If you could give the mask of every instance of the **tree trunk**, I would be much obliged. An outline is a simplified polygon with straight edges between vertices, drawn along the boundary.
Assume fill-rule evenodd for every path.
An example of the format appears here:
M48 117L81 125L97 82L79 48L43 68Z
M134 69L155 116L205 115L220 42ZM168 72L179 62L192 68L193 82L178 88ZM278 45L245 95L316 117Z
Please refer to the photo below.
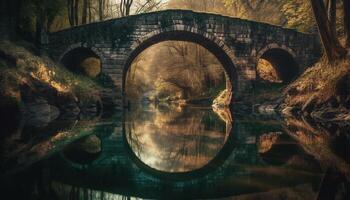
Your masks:
M99 20L102 21L104 17L104 0L100 0L98 1L99 9Z
M89 23L93 22L92 21L92 17L91 6L91 0L88 0L88 11Z
M22 1L20 0L13 0L11 1L1 1L0 4L0 38L4 38L8 39L13 38L17 36L18 25L19 21L21 5Z
M75 0L74 5L75 3L74 8L74 19L76 27L78 24L79 26L79 0Z
M329 22L326 9L323 1L315 0L310 0L317 24L318 26L319 32L324 48L326 54L329 62L332 62L337 59L345 56L347 52L346 49L340 46L337 37L333 32Z
M343 0L344 14L344 27L346 35L346 42L345 46L349 48L350 46L350 1L348 0Z
M122 17L127 16L131 15L130 14L131 7L133 3L133 0L121 0L120 6L119 10L120 8L120 12Z
M73 0L67 0L67 9L68 19L71 27L74 26L74 20L73 15L74 17L73 8Z
M47 11L44 5L39 5L36 21L36 36L35 41L36 39L36 45L39 46L40 46L42 39L44 33L45 35L48 31L48 22Z
M88 12L88 0L83 0L82 16L82 24L86 24L87 20Z
M336 8L337 0L329 0L328 15L330 27L332 31L332 34L336 36L337 35L336 30Z

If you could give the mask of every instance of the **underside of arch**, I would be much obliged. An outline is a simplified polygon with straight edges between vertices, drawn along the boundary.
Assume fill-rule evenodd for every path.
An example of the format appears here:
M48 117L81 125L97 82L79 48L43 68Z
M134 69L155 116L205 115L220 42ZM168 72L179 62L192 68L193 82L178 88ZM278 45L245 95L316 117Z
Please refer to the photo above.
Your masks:
M268 61L276 71L277 75L282 81L284 83L288 83L295 79L299 73L299 67L297 63L294 58L293 54L292 54L288 51L281 48L271 48L263 52L259 58Z
M229 55L229 53L225 50L229 49L222 43L218 44L216 39L210 39L200 34L182 30L169 31L159 33L151 36L138 43L138 45L133 45L134 47L131 52L129 57L124 65L123 73L122 92L125 97L125 87L127 74L130 67L134 59L143 51L149 47L155 44L165 41L183 41L197 43L205 48L215 56L223 67L225 72L226 78L226 89L231 92L235 89L237 84L236 71L235 66L232 59ZM231 99L228 101L232 101Z

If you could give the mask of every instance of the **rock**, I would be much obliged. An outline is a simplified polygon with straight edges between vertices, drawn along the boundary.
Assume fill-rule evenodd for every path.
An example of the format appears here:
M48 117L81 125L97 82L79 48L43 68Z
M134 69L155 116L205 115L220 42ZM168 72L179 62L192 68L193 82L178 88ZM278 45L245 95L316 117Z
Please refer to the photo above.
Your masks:
M230 103L232 96L232 92L230 92L226 89L220 93L214 100L212 106L218 108L223 107L221 108L226 107L228 107L229 106L231 102Z

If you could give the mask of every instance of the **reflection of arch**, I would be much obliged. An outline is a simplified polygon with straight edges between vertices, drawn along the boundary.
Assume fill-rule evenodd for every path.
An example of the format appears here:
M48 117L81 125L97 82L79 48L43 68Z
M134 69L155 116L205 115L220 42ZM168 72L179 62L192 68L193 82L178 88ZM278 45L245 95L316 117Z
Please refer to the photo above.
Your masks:
M285 165L294 155L298 155L301 151L302 152L300 147L294 142L294 140L287 135L282 133L283 134L280 134L275 142L266 152L260 153L260 157L265 164L273 165L277 165L277 166L281 165Z
M296 55L293 51L293 50L285 46L280 46L277 44L273 43L260 50L257 55L258 60L261 59L267 60L275 69L280 79L285 83L287 83L291 81L297 76L299 72L299 68L298 64L295 59Z
M100 62L100 66L99 67L101 71L102 69L102 58L103 58L102 54L98 49L91 47L86 47L79 44L78 44L70 46L60 57L59 60L64 66L73 71L77 72L79 71L78 67L82 62L88 58L96 58L101 61Z
M73 166L76 168L84 168L93 164L99 162L100 159L102 159L103 146L102 143L103 139L99 136L95 135L88 135L76 141L75 141L67 146L66 149L61 152L60 155L65 162L69 163L69 165ZM101 148L99 152L93 153L84 152L80 149L76 148L78 147L78 143L87 138L92 136L96 136L100 142L101 142L100 147Z
M126 77L129 69L134 59L143 51L149 47L160 42L167 41L184 41L196 43L202 46L211 52L218 60L224 68L227 77L226 82L226 88L230 91L237 89L236 69L234 64L235 56L228 46L226 46L224 42L209 33L203 32L195 28L189 26L179 25L175 25L170 27L153 31L147 34L141 38L136 41L131 47L131 52L128 58L124 64L123 75L122 88L122 92L124 95L125 91Z
M166 172L155 169L147 165L142 161L140 160L132 149L127 139L126 132L125 123L123 123L123 142L127 153L132 161L141 169L152 176L168 179L176 181L177 180L181 181L182 180L190 179L194 178L201 177L215 170L222 165L231 154L236 145L237 140L236 135L237 130L235 130L236 126L233 125L229 128L233 127L224 145L220 151L216 155L213 159L209 161L206 165L201 168L192 171L186 172Z

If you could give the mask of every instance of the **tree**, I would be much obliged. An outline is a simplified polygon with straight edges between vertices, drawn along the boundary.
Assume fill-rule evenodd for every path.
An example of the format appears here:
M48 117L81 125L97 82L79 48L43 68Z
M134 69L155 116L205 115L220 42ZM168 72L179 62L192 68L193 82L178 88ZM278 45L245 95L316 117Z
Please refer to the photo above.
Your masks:
M86 24L87 22L88 14L88 10L89 0L83 0L82 16L82 24Z
M349 48L350 46L350 1L348 0L343 0L344 16L344 27L346 35L346 42L345 46Z
M68 19L71 26L75 26L79 25L79 0L67 0Z
M330 6L332 9L330 9L332 13L327 12L324 2L325 1L315 0L310 0L313 11L319 31L319 32L324 48L326 54L329 62L332 62L337 59L345 56L347 52L346 49L341 46L336 34L334 30L334 26L335 22L332 20L335 20L334 15L335 15L335 11L333 11L333 6L335 8L336 1L330 0L329 4L335 4ZM329 17L331 14L332 18Z
M135 14L138 14L148 12L159 9L160 8L162 4L162 0L147 0L143 1L136 1L135 4Z
M130 14L130 10L133 3L133 0L121 0L120 5L120 13L122 17L125 16L129 16Z
M98 8L99 12L98 16L99 14L99 19L100 21L104 20L104 10L106 6L106 1L104 0L98 0Z
M0 34L1 32L0 37L11 38L17 35L16 33L18 29L19 25L20 13L21 15L20 9L23 2L22 0L13 0L11 1L1 1L0 4L0 23Z
M286 22L284 25L288 27L295 28L301 31L308 32L316 33L317 31L317 26L315 22L313 14L313 13L309 11L312 9L309 1L301 0L286 0L282 6L281 9L285 18L286 18Z

